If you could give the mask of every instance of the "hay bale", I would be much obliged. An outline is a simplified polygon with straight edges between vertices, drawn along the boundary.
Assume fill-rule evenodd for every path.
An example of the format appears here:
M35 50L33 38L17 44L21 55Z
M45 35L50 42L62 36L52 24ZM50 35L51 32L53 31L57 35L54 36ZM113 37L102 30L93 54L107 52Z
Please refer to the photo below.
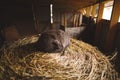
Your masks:
M37 40L38 40L38 36L34 36L30 37L27 37L23 39L21 39L12 43L9 43L5 44L1 51L2 55L0 61L0 79L9 80L9 79L12 80L118 80L118 76L117 72L116 72L106 56L105 56L99 51L94 47L88 44L81 41L75 40L76 39L71 39L70 44L63 53L45 53L37 51L35 45L34 45Z

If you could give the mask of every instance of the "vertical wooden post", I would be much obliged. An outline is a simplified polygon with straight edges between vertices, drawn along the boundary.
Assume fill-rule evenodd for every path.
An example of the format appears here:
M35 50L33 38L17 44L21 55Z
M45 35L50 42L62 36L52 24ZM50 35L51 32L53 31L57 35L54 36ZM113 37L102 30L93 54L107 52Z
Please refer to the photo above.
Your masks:
M104 7L104 3L100 3L99 5L99 9L98 14L97 23L95 35L95 44L99 45L98 44L100 39L100 36L101 32L100 34L101 30L101 26L99 26L99 22L101 21L103 13Z
M86 8L86 14L87 16L91 16L93 6L90 6Z
M76 15L77 14L74 14L73 23L74 28L75 27Z
M79 13L79 22L78 26L81 26L82 22L83 15L81 14L83 13Z
M34 22L35 27L35 31L38 33L39 33L38 29L39 23L38 25L38 21L36 17L36 9L35 11L36 6L34 5L37 5L35 1L33 0L32 1L32 9ZM37 1L38 0L36 0L36 1Z
M64 19L65 27L67 27L67 16L66 15L67 13L64 14Z
M62 12L61 14L61 25L65 26L64 25L64 17Z
M120 0L114 0L114 3L112 13L110 24L109 28L106 39L105 48L106 51L110 51L113 47L113 45L114 41L117 28L116 24L118 23L120 12Z
M93 6L91 14L93 18L94 17L96 16L96 9L98 5L99 4L97 4Z
M92 15L93 6L90 6L89 11L89 16L93 16Z
M62 13L61 20L61 25L66 26L66 17L65 13Z

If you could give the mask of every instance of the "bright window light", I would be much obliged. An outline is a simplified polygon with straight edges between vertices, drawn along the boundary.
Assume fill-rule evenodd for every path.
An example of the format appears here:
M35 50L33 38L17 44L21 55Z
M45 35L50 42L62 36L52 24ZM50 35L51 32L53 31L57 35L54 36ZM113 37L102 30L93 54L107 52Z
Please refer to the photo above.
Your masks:
M119 18L118 22L120 22L120 15Z
M53 23L53 4L50 4L50 12L51 24Z
M105 3L103 14L102 18L108 20L110 20L112 12L113 5L113 1L108 1L110 2Z

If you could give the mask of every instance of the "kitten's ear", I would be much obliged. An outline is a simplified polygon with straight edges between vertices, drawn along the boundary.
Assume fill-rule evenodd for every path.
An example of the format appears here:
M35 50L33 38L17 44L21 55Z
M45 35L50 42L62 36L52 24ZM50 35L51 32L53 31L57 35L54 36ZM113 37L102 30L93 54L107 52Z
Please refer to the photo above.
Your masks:
M59 29L65 31L65 26L62 25L61 24Z

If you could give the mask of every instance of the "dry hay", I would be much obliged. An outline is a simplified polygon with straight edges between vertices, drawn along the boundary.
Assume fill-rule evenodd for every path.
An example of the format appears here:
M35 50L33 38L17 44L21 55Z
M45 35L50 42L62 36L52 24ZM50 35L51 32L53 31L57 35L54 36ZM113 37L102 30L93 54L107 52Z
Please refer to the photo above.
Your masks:
M0 62L0 79L3 80L118 80L118 76L117 72L113 69L113 67L109 61L106 56L105 56L99 51L94 47L88 44L81 41L75 40L76 39L71 39L71 43L66 49L64 52L65 53L44 53L40 52L35 49L36 48L34 44L38 39L38 37L37 36L33 36L31 37L27 37L23 39L16 41L12 43L6 43L2 49L2 51L1 49L2 54Z

